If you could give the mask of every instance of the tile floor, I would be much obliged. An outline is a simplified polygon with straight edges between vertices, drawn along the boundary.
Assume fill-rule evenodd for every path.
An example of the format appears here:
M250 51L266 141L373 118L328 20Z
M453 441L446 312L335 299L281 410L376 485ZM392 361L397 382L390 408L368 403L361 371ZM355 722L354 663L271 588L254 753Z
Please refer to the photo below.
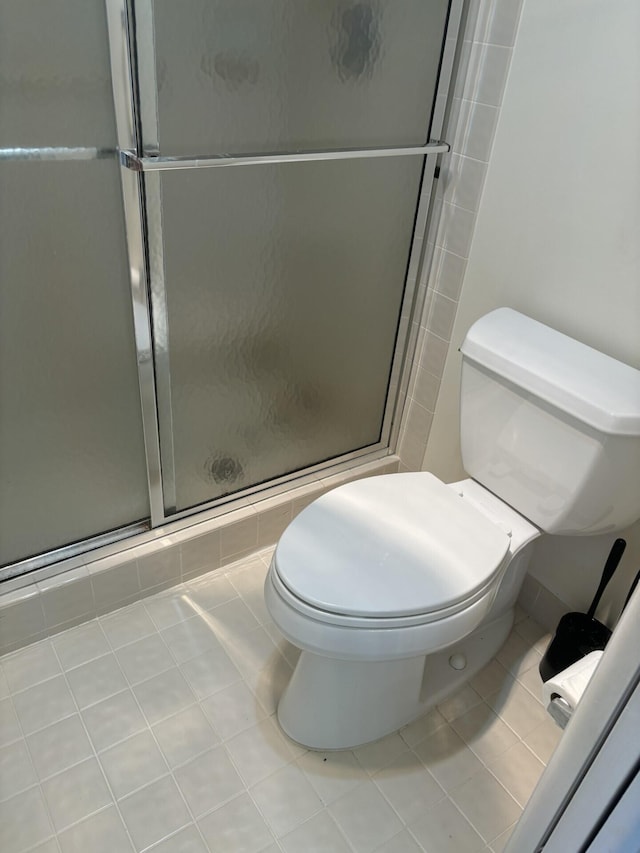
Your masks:
M270 621L262 599L262 585L270 555L269 550L1 658L0 663L0 849L5 853L133 853L220 853L320 853L412 853L467 853L501 850L561 733L542 709L537 665L545 640L541 629L520 611L515 628L496 660L453 697L418 721L376 743L350 751L323 754L307 751L287 739L279 730L273 712L297 654Z

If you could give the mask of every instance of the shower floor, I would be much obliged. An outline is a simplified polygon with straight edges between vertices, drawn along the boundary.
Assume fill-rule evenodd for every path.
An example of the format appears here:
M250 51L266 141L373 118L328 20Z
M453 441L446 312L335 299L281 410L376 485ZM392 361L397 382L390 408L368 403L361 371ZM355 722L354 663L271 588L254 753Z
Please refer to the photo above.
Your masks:
M276 853L374 853L501 851L561 733L542 708L537 664L547 639L539 626L519 610L513 632L495 660L458 693L418 721L376 743L348 751L322 754L303 749L281 734L275 718L276 702L295 664L296 652L278 633L263 604L262 588L271 549L50 638L0 659L0 849L5 853L152 853Z

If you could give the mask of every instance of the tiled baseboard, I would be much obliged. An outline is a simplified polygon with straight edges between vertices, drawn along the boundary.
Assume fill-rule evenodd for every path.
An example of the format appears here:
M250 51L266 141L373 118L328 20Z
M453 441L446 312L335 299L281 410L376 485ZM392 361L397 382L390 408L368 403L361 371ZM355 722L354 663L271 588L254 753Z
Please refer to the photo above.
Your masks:
M397 472L399 463L398 456L390 456L308 481L303 484L176 532L170 529L156 531L157 539L138 544L135 537L122 543L122 551L104 557L98 550L86 556L83 564L49 578L0 595L0 655L12 651L172 586L234 562L251 553L274 544L291 520L314 499L337 485L364 477Z
M554 632L562 616L571 609L531 575L526 575L517 603L539 624L550 632Z
M46 580L0 595L0 655L12 651L182 582L237 561L251 552L273 545L291 520L306 506L325 491L350 480L398 471L399 457L391 456L310 482L175 533L161 533L153 542L137 544L131 539L119 553L101 558L99 552L93 552L83 565ZM528 614L549 631L554 631L561 616L570 609L533 577L527 575L518 602Z

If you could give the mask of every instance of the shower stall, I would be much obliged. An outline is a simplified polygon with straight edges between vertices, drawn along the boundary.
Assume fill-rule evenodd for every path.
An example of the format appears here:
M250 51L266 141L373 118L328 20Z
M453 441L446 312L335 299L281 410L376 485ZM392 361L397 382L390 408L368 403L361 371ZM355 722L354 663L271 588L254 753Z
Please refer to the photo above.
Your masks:
M175 520L187 526L200 513L342 461L365 459L395 446L420 272L428 262L426 230L438 157L449 148L441 140L463 3L444 0L108 0L5 0L0 11L0 565L0 580Z

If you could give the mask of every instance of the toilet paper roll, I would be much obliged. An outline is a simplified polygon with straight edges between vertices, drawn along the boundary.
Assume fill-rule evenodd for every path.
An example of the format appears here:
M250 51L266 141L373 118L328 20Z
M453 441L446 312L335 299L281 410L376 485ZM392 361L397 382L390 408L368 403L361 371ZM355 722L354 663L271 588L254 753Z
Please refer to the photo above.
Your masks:
M602 649L592 652L576 662L543 684L543 702L547 708L553 697L558 696L564 699L574 711L590 680L603 653Z

